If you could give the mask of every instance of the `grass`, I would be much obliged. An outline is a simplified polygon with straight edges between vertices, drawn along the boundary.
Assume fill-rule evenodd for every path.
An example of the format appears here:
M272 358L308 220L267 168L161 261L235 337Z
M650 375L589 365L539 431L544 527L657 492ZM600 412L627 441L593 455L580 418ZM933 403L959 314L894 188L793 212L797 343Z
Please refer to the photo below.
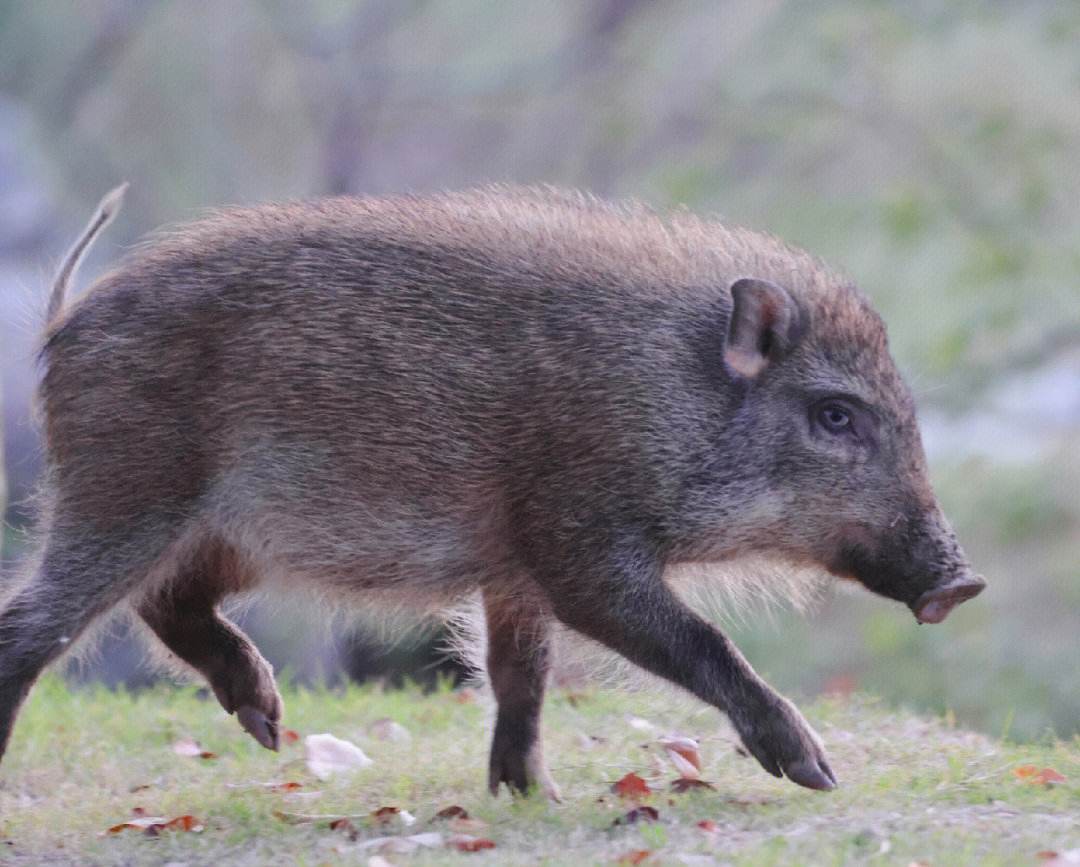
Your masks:
M359 744L375 763L352 776L319 782L305 768L302 740L274 755L257 747L219 707L192 688L160 687L135 695L94 688L72 691L55 675L39 683L20 719L0 776L0 862L15 864L366 864L374 851L357 848L368 837L451 829L431 821L434 812L456 803L485 825L468 832L495 841L494 850L465 854L443 848L385 856L391 863L610 864L631 851L650 850L646 864L1010 864L1037 863L1037 852L1080 848L1080 741L1017 745L954 729L947 722L891 712L867 697L823 699L804 708L826 743L842 785L835 793L815 793L772 778L734 751L735 739L714 711L668 692L596 691L552 694L545 719L549 764L563 791L563 804L488 797L484 785L489 710L484 700L443 689L432 694L353 687L342 690L285 690L287 725L303 734L329 732ZM669 731L700 739L704 777L717 788L675 795L666 788L675 775L654 738ZM609 792L610 784L634 770L661 791L647 801L659 811L659 822L612 828L613 820L631 808ZM154 838L133 830L102 837L101 832L131 816L135 807L166 817L193 814L206 826L200 833L166 832ZM410 811L418 821L408 829L376 829L368 814L388 804ZM1054 768L1067 780L1051 786L1025 782L1014 773L1022 765ZM328 829L329 817L302 823L279 814L351 816L360 839ZM406 743L376 739L371 724L389 716L412 733ZM177 756L170 744L188 735L218 756L209 760ZM295 794L270 791L261 785L274 780L302 783ZM696 826L703 819L716 823L711 835Z

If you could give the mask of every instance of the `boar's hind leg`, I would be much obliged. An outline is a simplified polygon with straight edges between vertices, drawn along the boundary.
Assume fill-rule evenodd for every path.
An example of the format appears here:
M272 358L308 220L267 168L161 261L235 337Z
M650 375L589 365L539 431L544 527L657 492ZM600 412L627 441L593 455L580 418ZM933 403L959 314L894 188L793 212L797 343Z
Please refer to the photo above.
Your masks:
M138 603L138 613L174 655L204 675L222 706L229 713L235 713L242 727L266 748L277 750L279 745L279 723L282 713L282 703L275 684L271 667L241 630L218 612L215 606L225 594L245 588L246 583L239 559L226 545L206 544L169 582Z
M496 795L504 782L512 792L527 793L537 785L553 800L559 800L559 793L544 764L539 724L549 665L550 615L538 600L527 597L501 596L495 591L487 590L484 595L488 645L487 666L489 679L498 704L497 718L492 744L489 769L489 789Z
M0 613L0 758L4 753L18 710L40 672L60 655L82 634L92 621L117 605L152 569L172 538L172 527L150 521L103 536L94 536L57 518L48 532L48 539L33 577L14 594Z
M663 581L657 569L647 567L636 558L627 558L627 565L608 574L588 577L576 574L574 582L560 581L548 586L555 616L568 626L604 644L641 667L684 688L727 713L748 751L774 776L784 775L794 782L813 789L831 789L837 784L817 735L790 702L775 692L756 674L735 646L724 636L684 605Z

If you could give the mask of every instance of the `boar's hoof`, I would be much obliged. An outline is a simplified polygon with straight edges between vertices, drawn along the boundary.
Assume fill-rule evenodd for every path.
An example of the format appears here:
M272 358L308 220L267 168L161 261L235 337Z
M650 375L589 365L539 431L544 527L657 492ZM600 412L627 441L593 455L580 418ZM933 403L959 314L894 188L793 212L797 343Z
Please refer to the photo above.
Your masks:
M837 779L826 758L820 739L798 710L786 699L775 695L770 708L739 718L743 725L736 724L745 747L769 773L778 778L784 776L798 785L817 790L831 790L837 786Z
M493 745L489 769L489 790L493 796L497 796L503 783L513 796L528 796L537 791L541 792L552 802L561 803L561 796L558 788L547 769L542 756L542 752L538 745L523 753L508 746L497 739Z
M277 721L269 718L261 711L249 705L245 705L237 709L236 714L241 726L263 746L268 749L276 751L279 749L279 727Z
M817 790L827 791L835 788L838 782L832 770L824 759L819 759L815 762L810 760L802 760L783 767L784 775L790 780L804 787Z
M925 593L911 606L919 623L936 624L942 622L957 605L979 594L986 587L986 581L980 575L963 575Z

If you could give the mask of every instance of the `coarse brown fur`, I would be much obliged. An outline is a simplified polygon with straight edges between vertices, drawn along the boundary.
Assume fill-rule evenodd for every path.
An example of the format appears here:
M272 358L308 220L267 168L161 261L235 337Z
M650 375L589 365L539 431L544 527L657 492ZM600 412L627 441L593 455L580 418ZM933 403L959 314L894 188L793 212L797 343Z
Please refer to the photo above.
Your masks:
M22 700L39 671L96 617L127 598L173 653L206 676L219 699L262 744L276 746L281 707L269 667L244 635L217 612L221 597L271 579L361 601L388 598L439 608L480 590L486 611L489 676L499 705L491 759L490 786L555 788L543 767L539 722L553 625L558 621L726 711L749 749L770 772L819 789L836 783L818 739L793 706L762 682L728 640L685 607L663 579L688 565L764 555L854 578L934 620L978 589L929 489L911 398L888 353L884 326L861 292L813 258L768 236L693 217L548 189L490 188L458 194L371 199L341 198L224 211L150 239L65 311L61 306L67 278L103 221L93 222L57 283L41 356L46 369L41 389L49 469L45 543L34 575L0 614L0 751Z

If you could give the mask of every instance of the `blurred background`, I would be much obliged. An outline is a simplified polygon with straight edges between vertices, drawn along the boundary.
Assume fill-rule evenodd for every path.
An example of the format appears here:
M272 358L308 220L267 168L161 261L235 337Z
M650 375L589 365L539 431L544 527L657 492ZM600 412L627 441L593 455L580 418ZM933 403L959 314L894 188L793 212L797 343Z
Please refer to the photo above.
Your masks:
M30 492L40 468L39 432L30 417L34 344L51 270L104 192L122 179L132 182L125 208L83 269L83 286L148 229L193 217L208 206L317 195L456 188L492 181L547 182L713 213L804 245L856 278L888 321L895 354L917 392L935 484L971 558L992 584L939 628L918 628L905 608L863 594L835 593L807 617L783 612L736 626L734 638L777 688L800 696L865 689L898 704L954 713L960 724L1022 739L1080 731L1080 4L1033 2L719 0L567 0L546 3L232 0L196 4L147 0L0 0L0 363L8 501L4 551L8 576L26 551ZM429 642L406 639L388 653L369 623L331 630L324 618L292 605L254 605L242 618L272 662L303 678L432 676L439 664ZM138 666L143 653L120 632L81 676L137 685L152 675Z

